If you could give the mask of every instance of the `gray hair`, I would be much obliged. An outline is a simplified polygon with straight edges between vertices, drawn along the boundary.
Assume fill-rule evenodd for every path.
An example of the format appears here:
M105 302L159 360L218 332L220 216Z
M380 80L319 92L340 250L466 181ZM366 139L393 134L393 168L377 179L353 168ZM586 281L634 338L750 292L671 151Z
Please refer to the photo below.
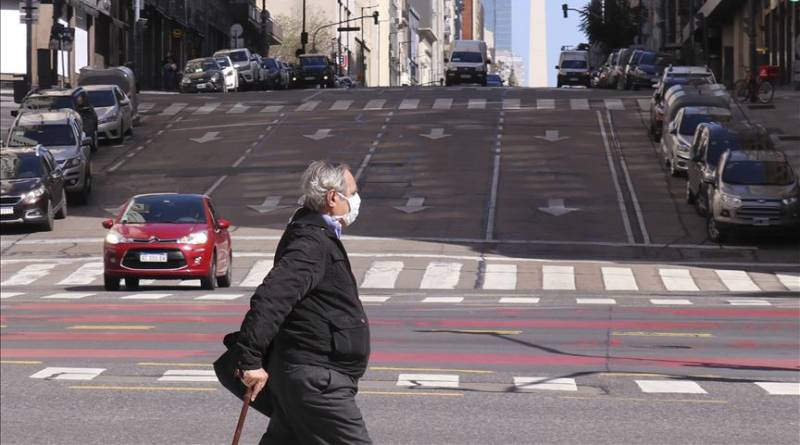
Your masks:
M345 173L350 170L349 166L345 164L337 164L326 161L312 161L302 175L301 184L302 195L301 200L304 206L312 210L321 211L324 207L326 203L326 195L331 189L341 193L346 193L346 188Z

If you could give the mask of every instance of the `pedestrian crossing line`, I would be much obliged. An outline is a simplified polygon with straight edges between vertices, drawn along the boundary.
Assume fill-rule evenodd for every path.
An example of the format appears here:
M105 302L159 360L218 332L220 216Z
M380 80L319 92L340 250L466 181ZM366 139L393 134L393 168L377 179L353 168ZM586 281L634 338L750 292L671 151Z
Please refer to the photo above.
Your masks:
M574 378L559 378L537 377L513 377L514 386L518 390L545 390L566 391L570 391L574 392L578 390L576 382Z
M334 111L345 111L349 109L353 102L352 100L338 100L333 103L329 109L329 110Z
M398 108L400 110L413 110L418 108L419 104L419 99L403 99L400 104Z
M0 291L0 299L7 299L23 295L25 294L22 292L10 292Z
M570 109L573 110L590 110L589 100L587 99L570 99Z
M384 303L390 299L390 296L359 296L360 300L365 303Z
M364 279L361 285L362 288L370 288L387 289L394 288L398 277L404 266L403 261L376 261L371 264L370 268L366 271Z
M796 395L800 396L800 383L796 382L755 382L756 385L760 387L770 395Z
M545 290L576 290L574 271L574 266L542 266L542 288Z
M606 290L623 291L637 291L638 287L631 268L617 267L602 267L601 270L605 288Z
M185 103L172 103L159 114L162 116L174 116L185 108L189 104Z
M488 264L484 273L484 276L482 288L486 290L512 290L516 289L517 281L517 265L513 264Z
M668 291L686 291L693 292L700 291L693 279L688 269L681 269L659 268L659 274L663 284Z
M487 103L486 99L469 99L468 102L467 108L470 109L485 109Z
M314 111L314 110L320 103L320 101L312 100L310 100L303 103L296 108L296 111L301 112L307 112Z
M272 268L273 264L273 260L259 260L251 267L246 276L239 284L239 287L247 287L254 288L261 284Z
M399 374L398 377L396 386L415 387L427 387L450 388L459 388L459 375L437 374Z
M788 290L793 291L800 291L800 274L792 274L778 273L776 275L778 279Z
M216 110L221 104L220 102L212 102L210 103L206 103L202 106L197 109L193 114L198 115L202 115L209 114Z
M521 100L519 99L503 99L502 104L502 108L505 110L517 110L521 108Z
M157 381L174 382L215 382L218 380L214 370L200 370L183 369L179 370L167 370Z
M86 285L90 284L99 278L103 274L104 270L103 262L89 262L81 266L74 272L64 279L58 282L59 285Z
M616 300L612 298L577 298L576 301L577 304L592 304L611 305L616 305Z
M461 263L433 262L429 263L423 276L420 289L455 289L458 283L462 266Z
M731 270L715 270L715 272L723 283L730 291L743 292L751 292L760 290L758 286L756 285L745 271Z
M693 304L690 300L684 299L650 299L651 304L658 305L691 305Z
M194 300L213 300L228 301L237 299L242 297L244 294L207 294L194 298Z
M260 110L259 113L276 113L280 112L283 108L285 106L281 105L267 105Z
M367 102L363 109L366 110L382 110L386 101L385 99L372 99Z
M155 105L155 103L151 102L141 102L143 103L139 103L137 107L137 111L141 113L145 113L151 110Z
M245 105L241 103L236 103L232 108L228 110L226 114L241 114L246 112L249 110L250 106Z
M532 297L501 297L497 303L504 304L537 304L540 302L540 298Z
M184 287L196 287L201 285L201 281L198 279L192 279L188 280L184 279L179 282L179 286Z
M106 370L106 368L84 368L62 367L47 367L29 377L33 379L60 380L78 380L85 381L92 380Z
M536 102L536 106L537 110L554 110L555 108L555 99L538 99Z
M693 381L671 380L635 380L636 383L644 393L661 393L684 394L708 394L700 385Z
M771 306L771 303L765 300L757 299L732 299L728 300L728 303L734 306Z
M81 299L92 296L97 295L94 293L66 292L61 292L63 293L58 293L47 295L40 298L45 299L68 299L72 300L77 299Z
M625 108L622 100L620 99L604 99L604 103L607 110L625 110Z
M442 297L426 297L420 302L425 303L459 303L463 302L464 298L460 297L440 296Z
M439 98L434 101L432 108L434 109L441 110L449 110L452 106L453 102L453 98Z
M648 111L649 111L650 105L650 100L648 99L637 99L638 107L639 105L639 110L643 112Z
M24 267L15 273L9 278L1 283L2 286L21 286L28 285L48 275L57 265L53 263L46 263L42 264L31 264Z
M158 300L166 298L172 295L167 293L140 293L136 294L128 295L120 297L120 299L127 300Z

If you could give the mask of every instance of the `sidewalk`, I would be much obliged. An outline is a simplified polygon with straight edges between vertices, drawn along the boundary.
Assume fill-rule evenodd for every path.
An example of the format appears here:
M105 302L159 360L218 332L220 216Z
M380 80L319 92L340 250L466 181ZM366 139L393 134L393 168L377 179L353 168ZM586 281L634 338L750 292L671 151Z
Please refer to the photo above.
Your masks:
M800 172L800 91L795 91L790 85L776 89L773 103L774 107L767 107L744 105L744 111L750 119L763 125L772 135L777 148L784 151L787 155L796 172Z

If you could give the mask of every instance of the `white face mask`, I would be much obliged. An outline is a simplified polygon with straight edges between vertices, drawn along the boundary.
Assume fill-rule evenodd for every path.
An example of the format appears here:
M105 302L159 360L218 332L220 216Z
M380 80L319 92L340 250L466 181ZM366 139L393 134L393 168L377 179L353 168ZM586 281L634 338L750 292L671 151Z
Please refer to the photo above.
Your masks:
M342 215L334 215L335 218L342 220L346 226L352 225L355 221L358 215L361 202L361 200L357 192L350 197L349 198L340 192L336 192L341 196L348 201L349 206L349 210L346 214Z

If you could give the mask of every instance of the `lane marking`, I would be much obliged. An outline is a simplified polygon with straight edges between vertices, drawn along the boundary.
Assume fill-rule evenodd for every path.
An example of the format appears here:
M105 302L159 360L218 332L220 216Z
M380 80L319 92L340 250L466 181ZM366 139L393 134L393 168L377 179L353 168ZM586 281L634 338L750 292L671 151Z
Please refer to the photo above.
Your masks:
M549 290L576 290L574 271L574 266L552 266L546 265L542 267L542 289Z
M606 110L621 110L619 111L625 110L624 104L623 103L621 99L604 99L604 102Z
M6 364L27 365L39 365L43 363L40 361L18 360L0 360L0 364Z
M587 99L570 99L570 108L573 110L590 110L589 100Z
M638 286L631 268L623 267L602 267L601 271L604 283L604 288L607 290L617 291L621 290L626 291L634 291L638 290Z
M383 303L389 300L391 296L360 296L359 298L362 302L367 303Z
M690 300L684 299L650 299L651 304L658 305L691 305L693 304Z
M24 267L15 273L9 278L2 282L0 285L5 286L21 286L28 285L46 276L55 268L57 264L51 263L44 264L32 264Z
M0 299L7 299L22 295L25 293L21 292L12 292L0 291Z
M499 180L501 160L501 155L502 151L501 146L500 130L498 128L497 138L495 142L494 154L493 158L492 179L490 193L487 210L487 221L484 239L488 241L494 239L494 233L498 194L499 190ZM499 115L499 120L502 121L505 112L501 111Z
M576 304L589 304L610 305L616 305L616 300L612 298L576 298Z
M759 386L769 394L772 395L800 395L800 383L794 382L755 382L755 384Z
M487 103L486 99L469 99L468 102L467 108L470 109L485 109Z
M185 108L189 104L185 103L172 103L158 115L163 116L172 116L178 113Z
M589 400L606 401L636 401L649 403L656 402L682 403L713 404L727 404L729 401L719 400L706 400L684 399L668 399L646 398L620 397L601 397L579 396L560 396L561 399Z
M536 101L537 107L536 105L537 110L554 110L555 108L555 99L539 99Z
M453 102L453 98L440 98L435 100L432 109L443 110L449 110L452 106Z
M155 328L155 326L139 325L76 325L65 328L71 330L151 330Z
M484 274L483 284L482 288L485 290L512 290L516 289L517 283L517 265L513 264L487 264Z
M364 110L382 110L386 101L385 99L372 99L367 102L363 109Z
M250 106L245 105L241 103L236 103L233 107L226 112L226 114L241 114L246 112L249 110Z
M693 332L648 332L640 331L624 332L612 331L610 336L622 336L645 337L681 337L704 338L710 338L715 336L711 333Z
M261 284L263 280L271 270L274 262L273 260L259 260L254 263L249 270L245 278L239 283L239 287L247 287L254 288Z
M422 331L428 333L449 333L466 334L499 335L519 335L524 331L518 330L497 330L469 329L433 329Z
M30 378L36 379L59 380L92 380L106 370L106 368L86 368L64 367L47 367L42 370L31 375Z
M630 176L629 171L621 145L615 131L611 112L607 110L606 113L612 139L615 141L619 155L621 168L631 197L632 203L637 219L639 227L643 237L643 241L645 245L651 245L651 240L645 224L643 213L639 201L633 182Z
M56 283L59 285L86 285L90 284L99 278L103 274L104 270L103 262L89 262L81 266L74 272L64 279Z
M410 392L388 391L379 391L363 390L359 390L358 394L373 395L402 396L423 396L428 397L432 396L445 397L463 397L464 393L444 392L439 393L429 392L420 392L414 391Z
M643 393L648 393L693 394L708 394L700 385L692 381L658 380L634 380Z
M381 138L383 134L381 130L365 156L364 157L354 177L357 183L359 181L364 171L365 171L378 147L378 142ZM393 118L394 112L390 111L384 120L385 124L380 128L384 129L389 121ZM380 99L381 102L386 100Z
M459 375L435 374L399 374L397 380L396 386L421 387L459 388Z
M102 390L125 391L175 391L198 392L210 392L217 391L217 388L185 387L175 387L167 386L159 387L137 386L126 386L104 385L79 385L75 386L70 386L69 389L92 390Z
M398 277L404 266L403 261L375 261L370 266L370 268L366 271L364 279L361 285L362 288L370 288L385 289L394 288Z
M742 292L757 292L761 290L752 280L747 273L748 272L737 270L715 270L716 274L727 288L729 291Z
M419 99L403 99L400 104L398 108L400 110L416 110L419 104Z
M430 262L426 268L420 286L421 289L455 289L458 283L462 266L462 263L438 262Z
M285 106L281 105L267 105L258 112L261 113L275 113L280 112L283 107Z
M193 299L196 300L211 300L228 301L237 299L242 297L244 294L208 294L206 295L199 296Z
M303 103L297 107L295 111L298 112L308 112L312 111L319 105L320 101L314 100L310 100Z
M140 293L136 294L128 295L120 297L120 299L127 300L156 300L163 299L172 295L168 293Z
M502 102L502 109L505 110L519 110L521 107L521 100L519 99L503 99Z
M42 296L41 299L82 299L90 296L97 295L93 293L67 292L58 293Z
M353 100L338 100L333 103L329 109L329 110L334 111L345 111L349 109L353 102Z
M537 304L540 302L540 298L530 297L503 297L499 299L498 303L503 304Z
M697 286L688 269L659 268L659 274L663 283L667 291L693 292L700 291Z
M567 391L577 391L578 389L574 378L559 378L537 377L513 377L514 385L517 390L544 390Z
M650 100L648 99L637 99L637 102L639 106L640 111L645 112L649 111L650 107Z
M793 274L779 273L775 275L781 283L790 291L800 291L800 274Z
M207 366L210 367L214 364L206 363L198 363L176 362L139 362L136 366L157 366L162 367L166 366L189 367Z
M465 299L462 297L442 296L436 297L433 296L424 298L421 302L424 303L460 303Z
M618 204L619 206L625 231L627 236L627 240L629 244L634 244L635 240L633 236L631 225L627 212L627 208L625 203L616 169L611 152L601 112L598 109L596 112L600 129L603 142L605 148L607 161L617 195Z
M217 377L214 370L167 370L157 381L178 382L217 382Z
M197 109L193 114L198 115L202 115L209 114L218 108L221 104L220 102L212 102L210 103L206 103L202 106Z
M371 366L368 370L375 371L401 371L424 372L453 372L469 374L495 374L495 371L489 370L458 369L448 368L431 368L387 367Z
M205 195L210 196L225 180L229 177L226 175L224 175L218 179L214 183L210 188L206 190Z
M728 301L730 305L737 306L771 306L772 304L766 300L754 299L730 299L726 301Z

